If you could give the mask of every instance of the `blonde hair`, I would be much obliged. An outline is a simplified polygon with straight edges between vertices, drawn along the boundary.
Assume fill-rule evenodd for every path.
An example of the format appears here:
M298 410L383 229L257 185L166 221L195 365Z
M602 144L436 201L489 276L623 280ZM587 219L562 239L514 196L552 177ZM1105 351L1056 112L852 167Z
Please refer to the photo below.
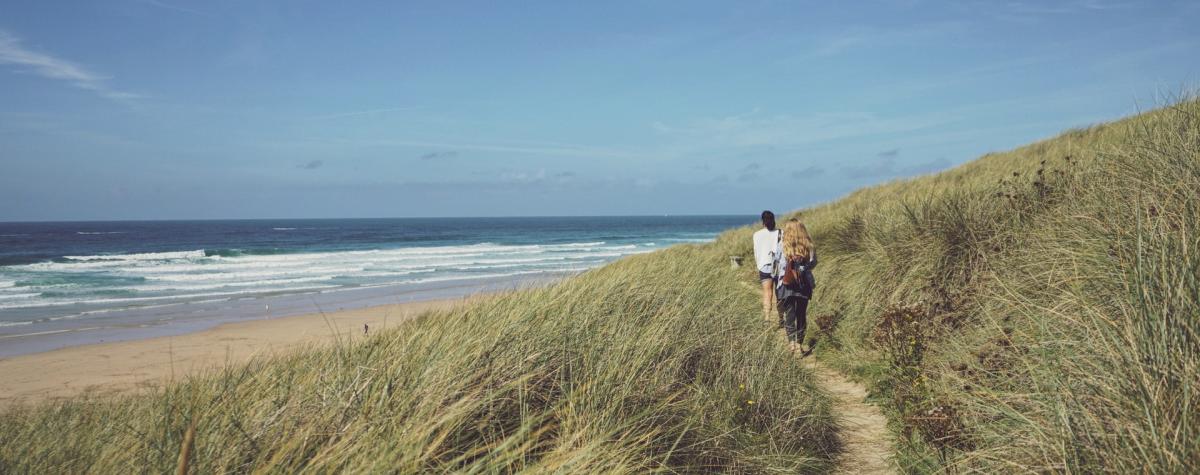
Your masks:
M796 218L792 218L785 223L782 236L783 250L784 255L790 259L796 258L807 259L811 257L814 249L814 245L807 229L803 223Z

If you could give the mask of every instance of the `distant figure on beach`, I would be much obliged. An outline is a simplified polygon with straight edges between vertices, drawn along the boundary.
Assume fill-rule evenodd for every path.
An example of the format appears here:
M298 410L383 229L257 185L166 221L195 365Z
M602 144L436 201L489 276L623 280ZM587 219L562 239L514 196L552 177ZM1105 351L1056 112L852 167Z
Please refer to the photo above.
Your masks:
M777 251L779 244L779 233L776 229L774 214L767 209L760 214L763 228L753 233L753 243L755 262L759 275L760 283L762 290L762 300L764 319L768 322L772 321L772 317L775 300L773 281L774 267L777 261Z
M811 347L805 344L805 334L807 323L807 309L816 284L811 270L818 264L813 242L804 224L794 217L784 224L779 246L776 252L778 261L775 266L775 294L777 299L779 315L788 338L791 349L806 355L811 352Z

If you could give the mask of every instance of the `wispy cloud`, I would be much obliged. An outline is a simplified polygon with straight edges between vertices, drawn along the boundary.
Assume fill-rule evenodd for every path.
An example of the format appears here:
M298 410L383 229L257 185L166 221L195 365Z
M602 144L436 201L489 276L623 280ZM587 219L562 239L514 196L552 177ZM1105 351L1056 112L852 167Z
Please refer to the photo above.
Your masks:
M871 25L855 25L828 31L817 32L798 48L799 54L782 58L777 61L784 63L802 62L807 60L836 57L859 50L906 45L962 34L967 31L966 23L959 21L945 21L941 22L916 23L900 27L882 27Z
M645 154L637 153L616 149L565 144L521 144L485 143L446 141L436 141L393 139L367 139L363 140L333 139L326 139L322 142L338 144L345 146L437 148L446 149L497 152L506 152L536 155L545 155L570 157L611 158L646 158Z
M749 183L756 182L760 180L760 175L755 172L745 172L738 175L737 181L741 183Z
M811 56L818 57L830 57L839 55L858 46L866 44L870 42L870 32L864 31L854 31L833 36L824 39L816 44L810 53Z
M178 5L157 0L138 0L140 3L178 12L204 16L213 16L209 13Z
M756 109L751 112L723 117L694 119L678 125L656 122L651 125L659 134L683 139L695 146L711 147L724 146L740 147L773 145L778 146L791 146L817 143L833 140L892 133L910 132L943 124L955 119L944 114L923 117L915 116L888 118L865 112L818 113L799 116L785 114L767 115Z
M543 181L548 177L545 168L534 171L508 171L504 172L499 175L499 182L523 184L539 183Z
M810 179L822 176L826 173L825 169L816 165L812 165L803 169L792 171L790 175L793 180L799 180Z
M430 152L422 155L419 157L423 160L430 160L439 159L454 158L459 154L455 151L440 151L438 152Z
M517 186L540 185L550 185L554 186L561 185L577 184L582 183L577 179L577 173L570 171L548 172L544 167L533 170L521 170L505 169L497 171L482 171L471 174L482 178L472 183L489 183L499 185L513 185Z
M1133 8L1137 8L1140 4L1133 2L1119 2L1100 0L1075 0L1051 2L1011 0L1003 2L997 2L982 0L971 2L964 2L958 5L976 14L983 13L999 20L1020 23L1034 23L1042 21L1048 17L1066 15L1073 15L1090 12L1101 12Z
M325 164L322 160L314 160L309 162L297 165L297 168L308 170L313 170L321 167Z
M352 117L371 115L382 114L392 112L409 111L418 109L418 107L393 107L391 108L384 108L344 112L310 117L309 120L325 120Z
M893 149L878 153L876 160L859 165L849 165L841 167L841 172L845 177L854 179L867 178L884 178L924 174L944 169L950 166L950 162L944 158L940 158L913 164L898 164L899 149Z
M130 100L144 97L138 94L113 89L105 83L109 78L95 73L78 64L44 53L34 51L24 46L19 38L3 30L0 30L0 64L14 65L17 70L37 75L45 78L64 81L78 88L91 91L105 98L116 100Z

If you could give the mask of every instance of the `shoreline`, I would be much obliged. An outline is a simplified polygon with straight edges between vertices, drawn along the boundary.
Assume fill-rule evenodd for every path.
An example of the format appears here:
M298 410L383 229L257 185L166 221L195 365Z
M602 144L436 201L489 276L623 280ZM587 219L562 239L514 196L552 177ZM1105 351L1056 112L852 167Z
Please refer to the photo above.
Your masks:
M84 395L103 397L154 389L165 383L224 366L245 364L256 357L282 354L304 348L327 344L338 338L362 338L365 324L369 334L398 326L426 312L451 309L501 292L493 292L446 299L427 300L250 321L226 322L211 328L189 333L123 341L86 344L36 353L0 358L0 405L0 409L26 403L39 403Z
M0 333L0 360L97 344L128 342L172 336L177 337L204 331L232 323L261 321L423 302L460 299L474 295L495 293L549 285L575 275L579 272L548 272L541 274L499 278L466 279L423 285L401 284L341 289L326 292L289 294L232 300L188 302L159 306L141 307L105 312L106 317L81 319L63 319L39 326L36 331L25 333Z

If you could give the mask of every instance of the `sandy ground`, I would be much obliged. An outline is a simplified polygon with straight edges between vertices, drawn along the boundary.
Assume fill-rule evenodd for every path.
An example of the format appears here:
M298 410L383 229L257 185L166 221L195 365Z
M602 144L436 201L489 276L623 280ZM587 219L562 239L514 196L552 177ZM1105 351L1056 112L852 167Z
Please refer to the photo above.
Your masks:
M840 373L818 362L812 356L803 360L804 364L814 372L819 383L834 399L834 409L841 425L840 436L844 445L844 451L839 461L836 473L859 474L889 474L898 473L890 461L894 450L891 436L886 428L887 420L879 408L866 402L867 392L864 386L848 379Z
M334 312L323 315L306 315L231 323L195 333L131 341L85 345L46 352L0 359L0 407L11 405L18 401L33 402L73 396L86 392L100 395L134 391L153 386L199 371L229 364L244 363L254 356L285 352L305 346L332 341L335 335L362 335L366 324L372 332L398 324L427 310L448 308L461 303L465 299L451 299L408 303Z

